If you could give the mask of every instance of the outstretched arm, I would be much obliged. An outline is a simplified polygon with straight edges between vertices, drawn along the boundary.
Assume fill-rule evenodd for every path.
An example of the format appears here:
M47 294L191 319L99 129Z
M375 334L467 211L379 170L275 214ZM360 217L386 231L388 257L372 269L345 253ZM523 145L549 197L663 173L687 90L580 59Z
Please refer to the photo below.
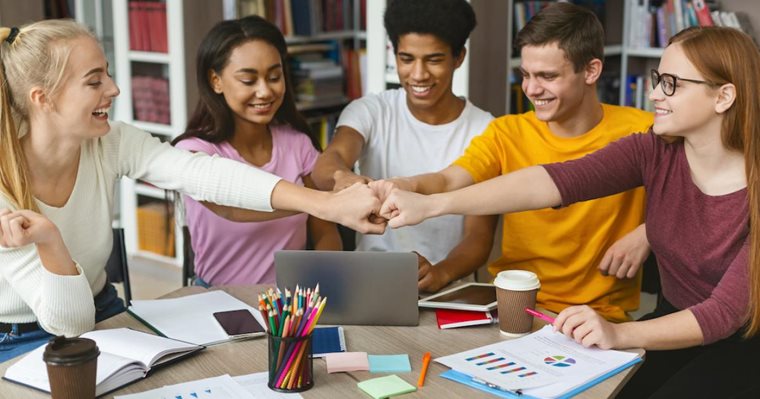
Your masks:
M468 216L464 218L463 237L459 244L450 251L447 257L435 265L431 265L427 259L418 254L419 262L418 288L422 291L431 292L436 292L451 282L474 272L487 261L493 244L494 232L499 216L488 216Z
M365 176L356 175L352 170L353 166L359 158L363 149L365 141L363 136L355 130L346 126L342 126L337 129L334 138L317 160L312 175L317 188L324 190L340 190L350 186L358 182L363 183L367 183L372 180Z
M389 225L393 228L417 224L426 219L446 214L481 215L490 215L559 206L561 202L559 190L545 169L540 166L532 166L448 193L433 194L428 196L397 190L392 191L381 207L380 215L389 220Z

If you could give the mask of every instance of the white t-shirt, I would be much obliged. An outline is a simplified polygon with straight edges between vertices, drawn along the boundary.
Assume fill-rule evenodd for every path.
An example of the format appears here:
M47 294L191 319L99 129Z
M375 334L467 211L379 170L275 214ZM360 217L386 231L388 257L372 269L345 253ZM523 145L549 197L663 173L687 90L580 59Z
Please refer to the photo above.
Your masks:
M347 126L359 132L365 139L364 149L359 159L359 173L374 179L379 179L402 176L410 176L438 171L447 167L462 154L472 138L482 133L493 118L490 114L476 107L468 101L459 117L453 121L442 125L431 125L420 121L413 116L406 103L406 92L402 89L393 89L374 95L368 95L349 104L339 117L338 126ZM387 229L384 235L357 235L357 250L399 251L403 252L417 251L435 265L444 258L462 239L463 216L448 215L428 220L418 225L396 229Z

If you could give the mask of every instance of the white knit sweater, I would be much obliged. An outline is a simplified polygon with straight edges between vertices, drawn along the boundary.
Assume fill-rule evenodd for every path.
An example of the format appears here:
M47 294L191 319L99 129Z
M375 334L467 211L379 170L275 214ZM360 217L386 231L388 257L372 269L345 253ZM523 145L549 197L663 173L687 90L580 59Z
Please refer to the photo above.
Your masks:
M257 169L228 159L199 153L193 154L175 148L132 126L113 122L111 130L106 136L85 142L82 147L78 172L74 188L67 203L61 208L51 207L37 200L42 213L57 225L80 273L75 276L64 276L51 273L41 265L35 244L19 248L0 248L0 322L15 323L38 321L45 330L52 334L77 335L92 329L94 325L95 313L93 298L104 287L106 280L105 265L112 248L112 214L115 186L122 176L144 180L162 188L182 191L197 200L208 201L230 206L266 211L271 211L271 193L280 178ZM0 208L12 208L8 201L0 193Z

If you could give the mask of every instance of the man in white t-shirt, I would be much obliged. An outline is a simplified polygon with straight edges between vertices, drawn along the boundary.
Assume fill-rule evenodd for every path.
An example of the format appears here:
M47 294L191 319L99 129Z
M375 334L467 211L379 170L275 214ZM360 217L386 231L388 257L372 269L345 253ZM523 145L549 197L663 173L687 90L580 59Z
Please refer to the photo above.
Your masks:
M341 114L334 139L317 161L312 176L318 187L325 190L339 190L356 183L401 176L410 176L439 170L448 166L462 154L472 138L484 131L494 117L452 93L453 72L462 64L466 51L464 44L476 23L474 11L466 0L394 0L389 2L384 18L386 30L394 47L401 88L367 96L350 103ZM357 250L400 251L416 251L419 257L419 289L435 293L451 280L463 277L485 262L492 245L497 216L445 216L426 221L420 225L398 229L387 229L384 235L357 235ZM351 168L358 161L358 176Z

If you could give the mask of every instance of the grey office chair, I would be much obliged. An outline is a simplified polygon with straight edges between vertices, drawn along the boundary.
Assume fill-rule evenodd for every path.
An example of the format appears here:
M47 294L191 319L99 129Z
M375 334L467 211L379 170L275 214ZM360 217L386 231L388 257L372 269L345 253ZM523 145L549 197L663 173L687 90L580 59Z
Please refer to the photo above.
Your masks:
M106 264L106 272L108 277L108 281L114 283L123 283L125 301L125 305L129 306L131 299L131 290L127 258L127 254L125 246L124 228L113 228L113 248L110 256Z
M183 254L182 277L182 285L185 286L191 285L195 277L194 264L194 252L193 252L190 234L188 226L182 226L183 242Z

